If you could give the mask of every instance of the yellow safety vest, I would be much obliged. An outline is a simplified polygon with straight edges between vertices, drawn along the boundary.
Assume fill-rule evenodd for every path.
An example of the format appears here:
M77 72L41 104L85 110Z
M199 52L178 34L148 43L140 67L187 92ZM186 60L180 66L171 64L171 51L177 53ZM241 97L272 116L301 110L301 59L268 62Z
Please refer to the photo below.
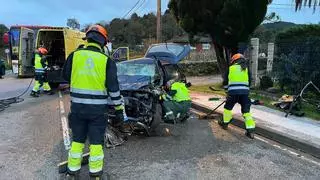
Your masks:
M42 58L39 54L35 54L35 61L34 59L35 63L34 68L35 68L35 72L40 73L44 73L45 70L41 63ZM46 62L45 62L46 64L48 63Z
M71 82L70 87L71 95L71 99L72 103L86 104L95 105L103 105L108 104L107 99L106 77L106 69L108 58L105 54L85 49L80 49L82 50L75 51L73 57L72 63ZM87 45L98 47L96 48L102 49L98 45L91 43Z
M249 91L249 79L248 68L247 68L244 70L241 69L241 65L237 64L236 64L229 66L229 73L228 77L229 81L228 86L228 92L239 94L248 93Z
M171 90L175 90L177 91L173 98L174 101L179 102L183 101L187 101L191 100L188 89L187 88L185 84L186 83L176 82L172 84L171 89Z

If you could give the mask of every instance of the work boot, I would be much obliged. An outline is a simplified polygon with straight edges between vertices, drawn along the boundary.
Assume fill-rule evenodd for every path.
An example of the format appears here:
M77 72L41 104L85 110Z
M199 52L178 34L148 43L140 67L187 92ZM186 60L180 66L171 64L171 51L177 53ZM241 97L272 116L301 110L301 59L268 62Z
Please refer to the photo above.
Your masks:
M107 179L103 178L103 172L102 171L100 172L94 173L90 173L90 180L105 180Z
M247 129L245 134L248 138L253 139L254 139L254 129Z
M32 91L30 95L30 96L35 97L39 97L39 93L34 91Z
M101 176L102 177L91 177L90 175L90 180L107 180L107 179Z
M69 180L80 180L80 171L73 172L68 170L67 174L66 175L66 179Z
M218 120L218 124L225 130L229 129L228 128L229 123L224 123L222 118L221 118Z
M44 91L45 94L49 95L53 95L55 93L51 90L47 91Z

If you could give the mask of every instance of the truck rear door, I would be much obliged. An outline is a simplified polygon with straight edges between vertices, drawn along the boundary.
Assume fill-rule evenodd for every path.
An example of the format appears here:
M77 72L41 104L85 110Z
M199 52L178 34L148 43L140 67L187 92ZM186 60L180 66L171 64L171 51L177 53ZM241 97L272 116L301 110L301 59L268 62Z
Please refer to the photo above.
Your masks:
M22 27L21 29L20 38L20 42L19 61L19 73L18 75L22 77L28 77L33 76L34 72L33 71L33 61L32 63L33 56L33 52L35 47L33 47L34 45L34 31L31 29L26 28Z

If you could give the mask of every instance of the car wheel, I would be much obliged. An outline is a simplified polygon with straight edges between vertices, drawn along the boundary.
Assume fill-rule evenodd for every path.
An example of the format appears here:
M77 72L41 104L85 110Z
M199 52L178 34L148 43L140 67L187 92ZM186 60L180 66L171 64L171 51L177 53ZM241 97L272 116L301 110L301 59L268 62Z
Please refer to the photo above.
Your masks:
M157 135L159 130L159 126L162 120L162 107L158 102L155 106L155 113L153 115L153 119L150 125L150 130L152 134L153 135Z

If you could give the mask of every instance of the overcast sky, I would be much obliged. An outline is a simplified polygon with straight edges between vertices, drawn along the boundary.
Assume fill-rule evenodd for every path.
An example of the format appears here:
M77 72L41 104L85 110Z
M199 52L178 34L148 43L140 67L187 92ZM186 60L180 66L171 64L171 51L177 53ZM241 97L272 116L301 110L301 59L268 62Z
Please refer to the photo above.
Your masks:
M79 20L81 25L103 21L109 21L115 18L121 18L135 5L138 0L60 0L10 0L2 3L0 13L0 23L4 23L8 26L17 24L34 25L42 25L65 26L67 18L75 18ZM301 24L306 23L320 23L320 6L318 6L316 11L314 14L312 9L306 8L298 12L294 12L293 0L274 0L273 5L269 6L269 12L275 12L280 15L281 19L284 21L288 21ZM138 5L135 11L140 15L150 12L156 12L156 4L157 0L140 0ZM162 0L162 11L164 12L167 7L169 0Z

